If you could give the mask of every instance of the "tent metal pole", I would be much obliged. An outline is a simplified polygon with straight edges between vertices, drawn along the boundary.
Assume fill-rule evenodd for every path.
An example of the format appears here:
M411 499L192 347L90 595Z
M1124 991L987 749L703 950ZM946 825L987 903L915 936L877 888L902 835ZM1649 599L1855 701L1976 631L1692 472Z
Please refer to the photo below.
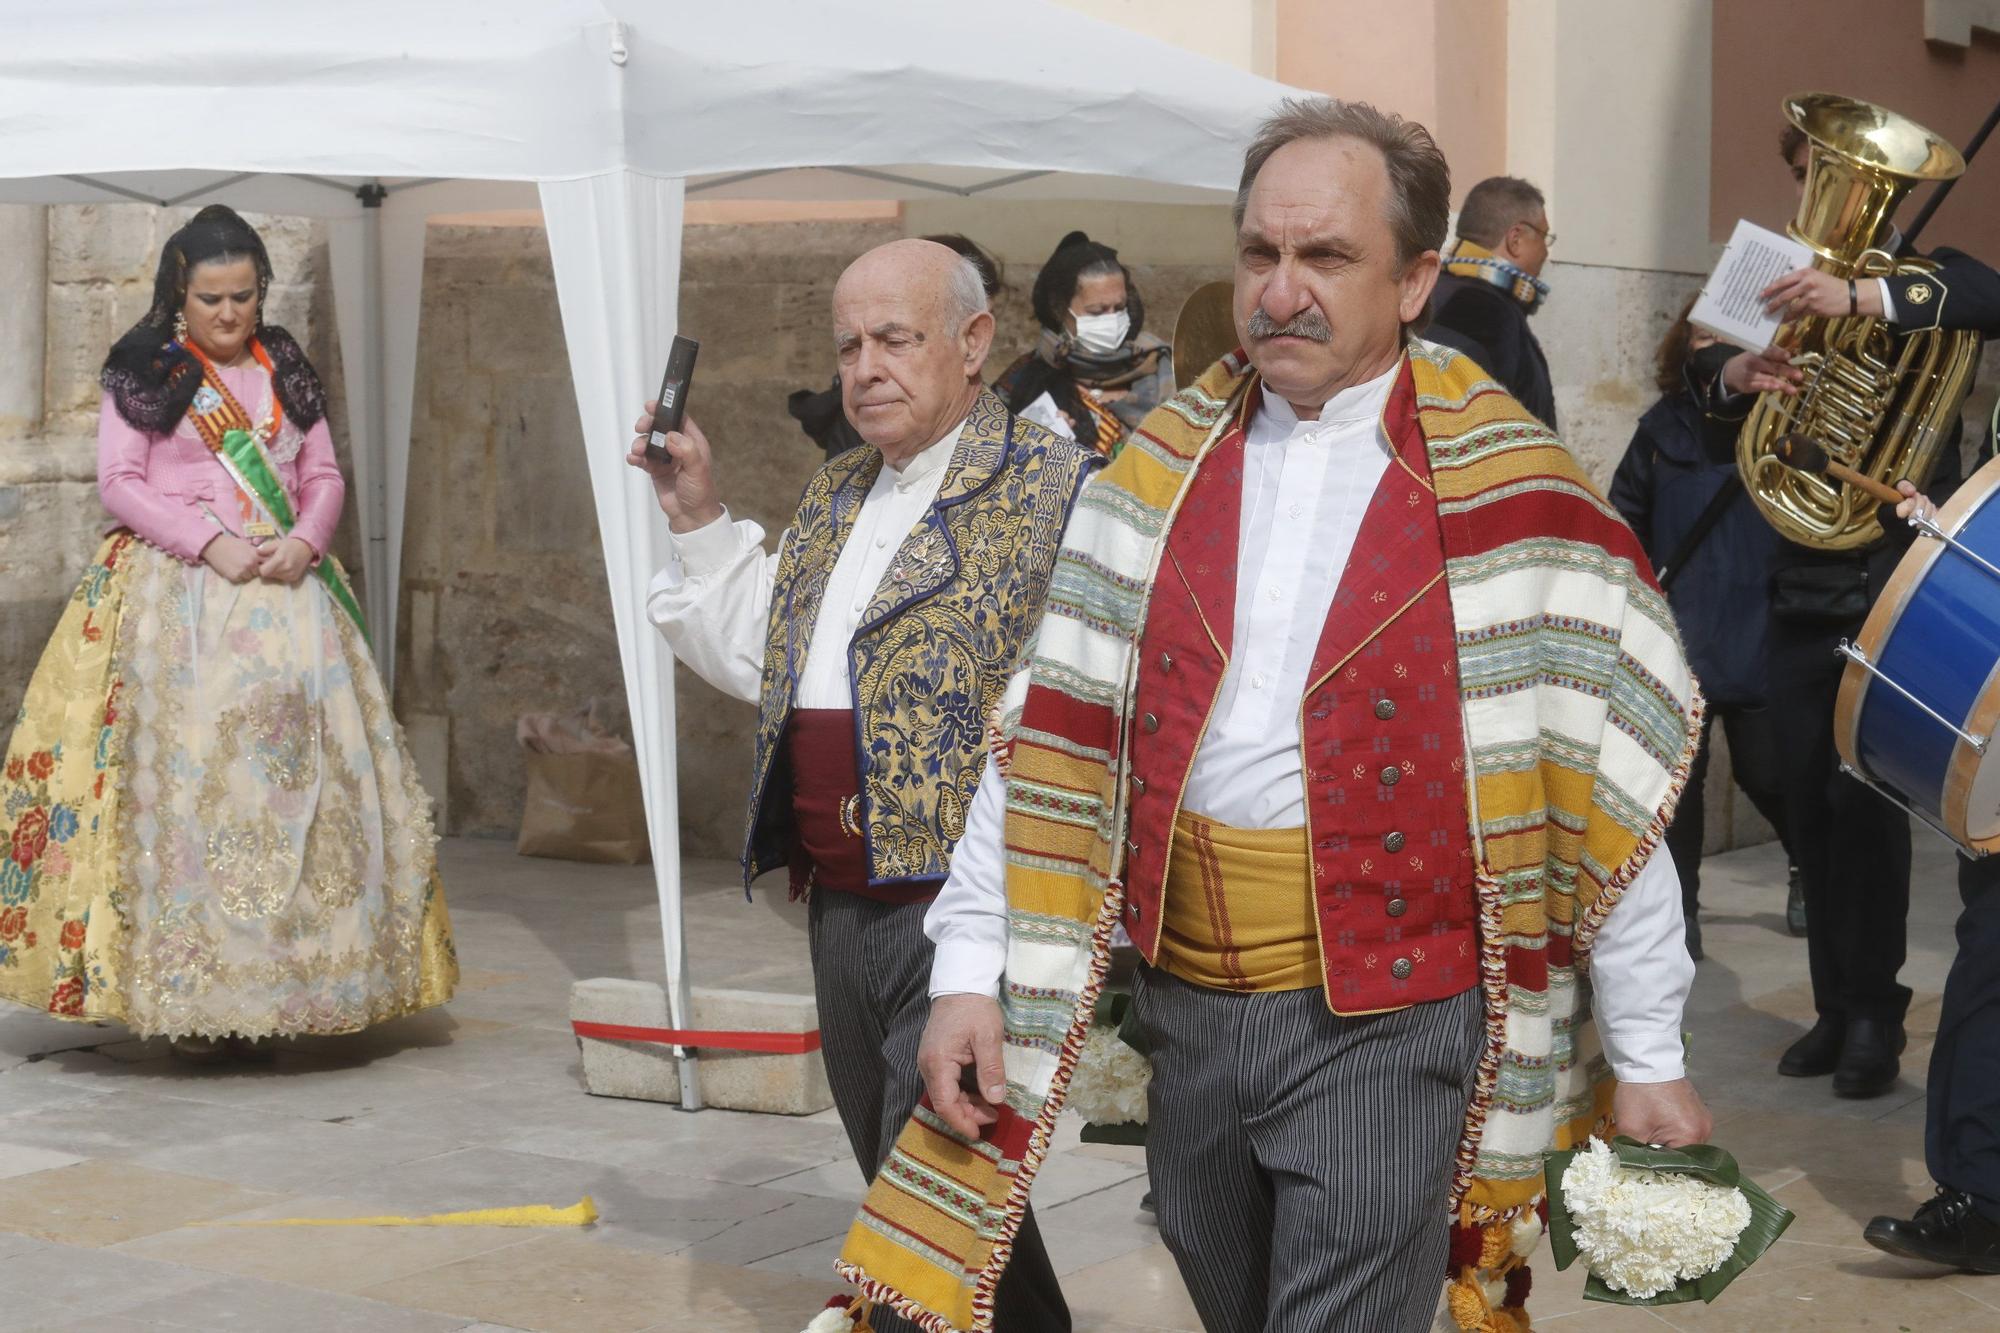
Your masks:
M59 178L130 200L160 207L167 207L167 201L150 195L86 175L76 174L64 174Z
M388 470L384 308L381 207L387 193L377 180L354 191L363 206L362 248L365 366L361 368L370 390L366 441L371 460L367 493L361 498L369 517L364 573L368 620L378 635L387 624L389 560L387 474ZM375 642L377 665L392 700L397 655L395 642Z
M312 174L292 172L286 174L289 178L316 185L348 197L359 197L359 191L362 187L351 181L342 181Z
M786 168L766 168L733 173L717 177L697 183L690 183L686 188L686 193L691 195L781 173Z
M966 187L964 192L969 196L996 190L1012 185L1049 176L1055 173L1045 170L1030 170L1004 176Z
M822 168L832 173L864 179L879 181L934 193L969 198L975 192L973 188L944 185L898 174L864 167L840 166Z
M254 179L260 172L241 172L211 182L163 201L163 206L175 207L205 195L221 191L247 180Z

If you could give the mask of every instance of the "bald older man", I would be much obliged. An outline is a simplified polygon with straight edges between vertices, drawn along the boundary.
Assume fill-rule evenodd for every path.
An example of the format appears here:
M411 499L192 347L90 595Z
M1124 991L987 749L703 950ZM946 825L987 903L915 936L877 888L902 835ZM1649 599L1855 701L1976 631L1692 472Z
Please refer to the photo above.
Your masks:
M675 558L652 583L647 610L678 656L718 689L760 706L744 859L745 881L789 865L792 897L809 897L810 941L828 1081L859 1165L871 1180L923 1090L915 1053L928 1016L932 950L923 914L942 884L987 759L986 724L1038 618L1068 511L1096 458L1011 412L980 380L995 328L977 269L932 241L903 240L867 252L844 273L833 294L834 333L845 414L869 446L835 456L814 474L774 555L754 521L731 520L718 494L711 446L697 424L666 437L670 463L649 463L642 448L654 405L639 422L630 462L650 475L673 534ZM1052 1267L1030 1219L995 1301L998 1328L1057 1333L1071 1325ZM872 1317L879 1333L911 1326L882 1310Z

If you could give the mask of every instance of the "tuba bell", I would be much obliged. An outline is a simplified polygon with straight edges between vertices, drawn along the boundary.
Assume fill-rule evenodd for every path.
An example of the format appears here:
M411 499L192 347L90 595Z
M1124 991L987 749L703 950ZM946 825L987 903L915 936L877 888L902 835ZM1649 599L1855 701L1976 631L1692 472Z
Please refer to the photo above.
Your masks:
M1783 325L1774 340L1804 373L1797 395L1762 393L1738 436L1737 463L1746 489L1768 521L1792 542L1827 550L1853 549L1873 542L1882 532L1877 499L1832 477L1795 471L1777 457L1779 442L1795 431L1820 444L1828 456L1885 485L1907 478L1922 489L1946 443L1977 368L1981 338L1970 331L1924 330L1899 338L1887 321L1867 316L1806 317ZM1959 177L1966 165L1957 149L1913 121L1868 102L1827 94L1803 94L1786 99L1784 113L1809 141L1809 160L1801 204L1787 232L1814 252L1813 266L1838 278L1864 280L1936 270L1933 262L1891 254L1891 215L1916 184Z

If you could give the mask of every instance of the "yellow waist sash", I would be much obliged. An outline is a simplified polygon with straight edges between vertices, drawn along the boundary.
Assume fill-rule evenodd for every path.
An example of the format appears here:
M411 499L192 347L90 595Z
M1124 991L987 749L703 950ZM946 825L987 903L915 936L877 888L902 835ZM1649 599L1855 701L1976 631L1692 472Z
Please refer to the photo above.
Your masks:
M1317 936L1307 829L1301 827L1273 830L1241 830L1185 811L1176 820L1165 887L1157 965L1185 981L1208 988L1244 991L1268 991L1318 988L1323 982L1323 964Z

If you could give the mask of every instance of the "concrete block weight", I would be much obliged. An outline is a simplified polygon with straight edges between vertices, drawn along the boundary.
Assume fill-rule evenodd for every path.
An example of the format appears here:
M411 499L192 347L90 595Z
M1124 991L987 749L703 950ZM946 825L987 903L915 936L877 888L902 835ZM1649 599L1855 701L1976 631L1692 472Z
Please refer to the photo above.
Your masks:
M831 1107L832 1100L819 1050L792 1055L705 1049L697 1063L704 1106L791 1115L810 1115ZM670 1047L658 1043L579 1037L587 1090L593 1095L679 1103L680 1069ZM804 1034L818 1031L816 1003L810 996L698 987L692 993L692 1023L698 1031ZM658 984L617 978L589 978L573 983L571 1021L653 1028L669 1027L665 993Z

